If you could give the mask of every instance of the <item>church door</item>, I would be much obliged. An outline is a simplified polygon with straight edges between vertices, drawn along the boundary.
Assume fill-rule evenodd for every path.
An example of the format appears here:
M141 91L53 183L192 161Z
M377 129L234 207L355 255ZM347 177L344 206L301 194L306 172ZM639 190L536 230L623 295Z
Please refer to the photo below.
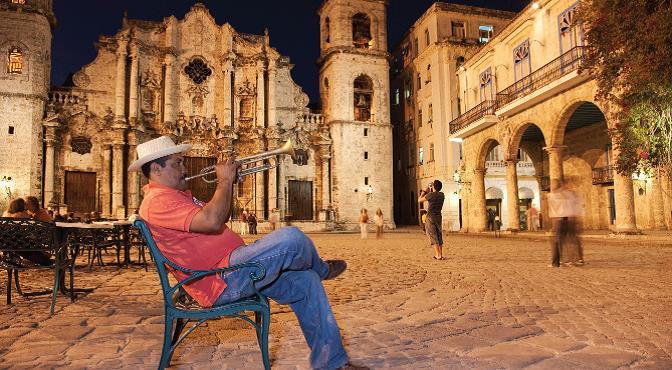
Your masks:
M201 201L208 202L212 197L216 188L216 183L207 183L200 178L191 180L188 182L189 190L191 190L193 196ZM216 158L204 157L184 157L184 164L186 168L188 176L196 175L204 168L216 164ZM213 174L206 177L209 179L213 179L217 177Z
M303 181L289 180L288 195L289 206L288 212L292 220L313 220L313 210L312 181Z
M96 172L66 171L65 176L65 203L67 204L69 212L88 213L93 211L97 211L96 206Z

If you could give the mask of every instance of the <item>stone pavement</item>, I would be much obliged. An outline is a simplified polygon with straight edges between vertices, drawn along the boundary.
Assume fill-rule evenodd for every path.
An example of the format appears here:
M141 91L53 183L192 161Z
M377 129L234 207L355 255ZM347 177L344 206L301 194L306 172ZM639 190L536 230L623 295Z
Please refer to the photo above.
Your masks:
M518 368L541 369L672 369L672 242L650 240L586 239L585 248L586 266L549 268L548 242L542 237L506 237L497 239L487 235L447 235L448 261L435 261L425 239L418 231L388 233L383 240L360 240L357 234L311 234L324 258L346 258L350 267L341 277L324 283L353 362L374 368L419 369L475 368L480 369ZM48 297L16 298L13 306L2 305L0 316L0 369L44 368L153 369L158 364L163 330L162 303L157 275L135 266L124 270L110 266L87 271L81 267L77 273L76 286L96 287L95 291L72 302L59 296L56 315L48 317ZM184 341L173 358L173 369L261 369L261 358L252 329L240 320L226 319L207 323ZM274 305L270 335L270 352L273 369L307 369L309 352L293 314L287 306ZM3 295L7 276L3 273L0 280ZM52 277L42 276L45 287Z

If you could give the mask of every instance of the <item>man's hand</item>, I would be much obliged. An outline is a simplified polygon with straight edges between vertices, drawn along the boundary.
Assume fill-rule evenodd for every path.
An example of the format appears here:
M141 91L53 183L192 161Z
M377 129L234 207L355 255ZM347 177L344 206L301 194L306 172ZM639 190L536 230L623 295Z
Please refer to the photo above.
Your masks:
M224 162L218 163L215 167L218 183L223 184L231 184L236 181L237 177L237 173L242 163L235 161L235 158L227 158Z

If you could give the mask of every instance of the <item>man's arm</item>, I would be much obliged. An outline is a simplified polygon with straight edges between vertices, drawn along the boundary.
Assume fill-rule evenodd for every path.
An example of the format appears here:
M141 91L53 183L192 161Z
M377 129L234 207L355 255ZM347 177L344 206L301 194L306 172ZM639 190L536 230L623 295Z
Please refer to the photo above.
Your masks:
M237 176L237 171L241 164L230 158L224 162L217 165L216 170L218 180L216 189L212 198L193 218L190 225L189 232L206 233L215 233L220 231L224 225L230 218L232 209L233 193L233 184Z

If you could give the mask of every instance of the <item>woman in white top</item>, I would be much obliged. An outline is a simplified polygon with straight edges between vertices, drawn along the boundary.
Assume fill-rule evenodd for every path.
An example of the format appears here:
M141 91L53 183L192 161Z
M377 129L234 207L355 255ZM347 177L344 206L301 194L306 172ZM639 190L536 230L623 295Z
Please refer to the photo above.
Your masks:
M379 239L381 238L383 233L384 219L382 211L379 207L375 214L374 218L374 222L376 226L376 238Z

